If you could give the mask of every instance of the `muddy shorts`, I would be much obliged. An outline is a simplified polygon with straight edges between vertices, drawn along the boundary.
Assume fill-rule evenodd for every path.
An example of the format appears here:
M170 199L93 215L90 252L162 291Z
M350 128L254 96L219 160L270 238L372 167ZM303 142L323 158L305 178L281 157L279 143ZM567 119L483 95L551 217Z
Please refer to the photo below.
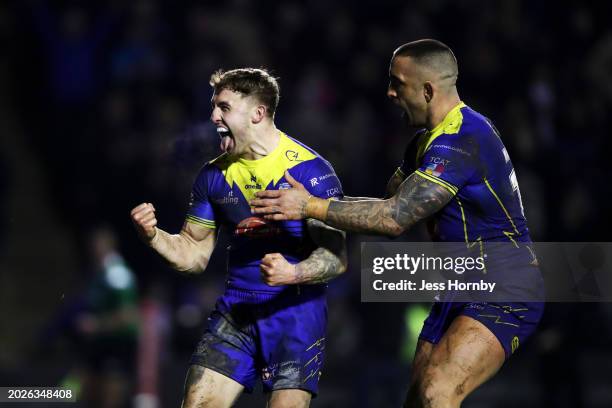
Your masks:
M522 343L535 332L544 310L544 302L508 302L500 303L478 302L437 302L433 304L429 315L424 324L420 338L432 343L437 344L457 316L462 315L470 317L482 323L497 337L505 352L506 360L510 357Z
M208 319L207 327L191 359L191 363L207 367L232 379L243 385L247 392L252 392L257 379L261 378L264 392L282 389L300 389L308 391L316 396L323 361L325 346L325 333L327 322L327 309L324 286L288 286L284 292L275 294L234 289L227 289L224 295L218 299L214 310Z

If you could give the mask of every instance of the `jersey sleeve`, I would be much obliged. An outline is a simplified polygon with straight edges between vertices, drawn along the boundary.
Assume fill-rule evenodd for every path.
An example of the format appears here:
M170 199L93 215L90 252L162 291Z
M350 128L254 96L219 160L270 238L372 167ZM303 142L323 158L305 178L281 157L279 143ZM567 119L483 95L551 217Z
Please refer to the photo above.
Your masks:
M441 135L432 141L431 145L426 150L422 157L419 161L420 165L415 171L419 175L444 187L454 195L457 194L458 190L468 183L477 171L477 167L478 148L474 138L467 135Z
M292 170L290 170L291 175L305 187L313 196L325 199L334 198L339 199L344 196L341 184L331 164L322 158L318 157L304 164L304 171L298 172L294 175Z
M188 209L186 217L186 222L195 224L207 228L215 229L216 225L213 208L209 200L209 177L211 169L210 164L207 164L199 173L193 185Z

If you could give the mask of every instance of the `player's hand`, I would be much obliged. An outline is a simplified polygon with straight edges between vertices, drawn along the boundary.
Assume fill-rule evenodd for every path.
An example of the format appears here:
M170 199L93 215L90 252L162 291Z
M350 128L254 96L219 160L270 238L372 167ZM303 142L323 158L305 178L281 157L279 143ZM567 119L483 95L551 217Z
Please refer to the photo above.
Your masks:
M293 188L285 190L269 190L261 191L256 193L256 199L250 201L250 205L254 207L251 212L254 214L264 214L265 219L278 221L287 220L297 220L306 218L306 206L310 195L303 185L297 181L286 170L285 175L286 179Z
M156 229L157 221L155 215L155 207L150 203L143 203L135 207L131 212L131 218L134 225L139 236L145 243L149 244L155 236L157 232L157 227Z
M266 254L262 260L260 265L260 269L263 281L270 286L276 286L296 283L297 273L296 266L290 263L279 253L272 253L270 254Z

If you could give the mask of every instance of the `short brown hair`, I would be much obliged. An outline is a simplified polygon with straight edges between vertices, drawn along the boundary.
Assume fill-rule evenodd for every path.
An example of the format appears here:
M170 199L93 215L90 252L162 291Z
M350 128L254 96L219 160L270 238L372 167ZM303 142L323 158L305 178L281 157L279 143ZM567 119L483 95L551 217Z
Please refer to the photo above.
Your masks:
M427 67L443 75L458 76L458 66L456 58L452 50L445 44L437 40L431 39L423 39L404 44L394 51L393 58L404 56L405 57L411 57L416 63Z
M279 86L277 80L266 69L250 68L241 68L227 71L219 70L212 74L209 82L216 94L225 89L240 93L246 96L254 96L263 104L267 107L269 116L273 117L279 102L280 92Z

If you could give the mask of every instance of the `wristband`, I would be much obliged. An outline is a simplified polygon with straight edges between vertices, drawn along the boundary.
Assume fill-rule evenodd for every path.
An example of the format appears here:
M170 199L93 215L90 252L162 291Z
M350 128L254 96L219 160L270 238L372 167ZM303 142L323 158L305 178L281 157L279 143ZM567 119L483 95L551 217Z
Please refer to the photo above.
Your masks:
M305 214L307 218L314 218L322 221L326 221L330 201L318 198L310 195L307 201L305 210Z

